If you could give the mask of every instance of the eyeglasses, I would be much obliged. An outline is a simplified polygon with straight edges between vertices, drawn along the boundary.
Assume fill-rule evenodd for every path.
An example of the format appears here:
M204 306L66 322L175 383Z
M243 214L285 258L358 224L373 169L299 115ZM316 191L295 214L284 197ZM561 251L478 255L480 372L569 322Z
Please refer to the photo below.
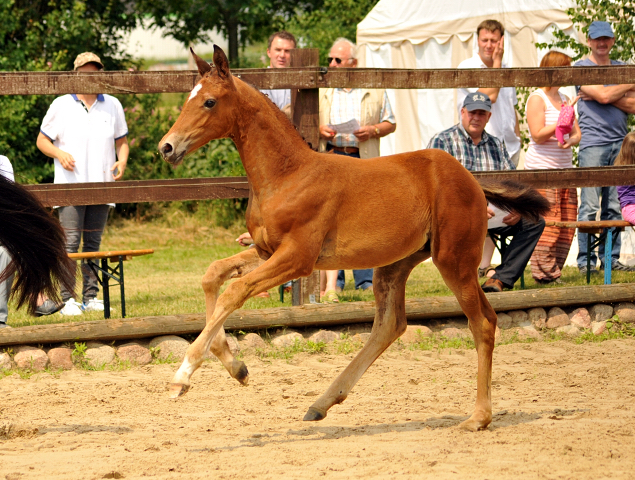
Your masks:
M339 65L344 61L350 60L348 59L343 59L336 57L327 57L328 64L331 64L334 60L338 66Z

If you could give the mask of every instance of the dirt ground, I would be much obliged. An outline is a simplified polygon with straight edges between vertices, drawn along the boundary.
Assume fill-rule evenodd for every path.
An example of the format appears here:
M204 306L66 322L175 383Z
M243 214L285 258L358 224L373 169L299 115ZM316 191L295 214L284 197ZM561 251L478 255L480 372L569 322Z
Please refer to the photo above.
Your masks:
M579 345L567 342L503 345L495 349L493 383L494 420L487 432L467 433L456 428L471 412L475 399L475 351L387 351L364 376L344 403L333 407L324 421L310 424L301 421L306 409L350 360L352 355L300 354L289 360L264 361L249 354L245 359L250 369L250 386L241 388L216 362L206 363L193 377L193 389L178 400L167 399L165 388L177 364L145 366L123 371L68 371L56 376L42 373L25 380L14 374L0 380L0 479L189 478L388 478L495 479L525 478L568 479L633 478L635 467L635 340L617 340Z

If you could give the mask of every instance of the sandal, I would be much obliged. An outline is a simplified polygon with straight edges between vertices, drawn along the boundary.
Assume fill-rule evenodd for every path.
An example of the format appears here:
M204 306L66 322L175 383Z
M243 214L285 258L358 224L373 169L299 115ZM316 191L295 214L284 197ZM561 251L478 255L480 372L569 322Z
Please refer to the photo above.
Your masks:
M327 290L324 295L323 300L322 298L322 303L326 304L335 303L339 303L339 298L335 290Z
M482 278L486 276L488 272L496 270L494 266L493 268L490 264L490 266L483 268L478 267L478 274L479 278Z

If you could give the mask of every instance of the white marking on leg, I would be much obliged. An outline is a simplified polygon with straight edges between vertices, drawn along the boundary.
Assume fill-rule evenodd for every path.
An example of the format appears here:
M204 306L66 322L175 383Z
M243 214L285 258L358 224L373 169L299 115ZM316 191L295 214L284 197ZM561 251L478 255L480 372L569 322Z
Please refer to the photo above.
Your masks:
M191 364L186 356L184 359L182 364L175 374L173 381L173 383L188 385L191 384L189 380L191 376L195 371L195 367Z
M200 83L198 84L197 84L191 92L191 93L188 99L188 102L196 96L199 91L202 87L202 84Z

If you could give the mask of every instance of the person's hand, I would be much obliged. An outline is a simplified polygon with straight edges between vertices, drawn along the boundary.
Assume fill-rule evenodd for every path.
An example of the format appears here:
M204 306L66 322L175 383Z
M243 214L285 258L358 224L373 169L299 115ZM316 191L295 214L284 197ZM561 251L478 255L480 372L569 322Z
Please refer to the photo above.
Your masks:
M572 141L571 137L567 140L566 140L564 144L561 144L559 141L558 144L559 148L564 149L570 148L572 145Z
M123 176L126 168L127 162L126 162L119 161L115 162L111 168L112 176L115 181L119 180L124 177Z
M492 54L492 58L494 63L494 67L502 65L502 61L504 54L504 35L503 35L496 46Z
M487 214L488 220L494 217L495 215L495 213L488 205L487 210Z
M580 90L578 94L579 99L583 100L584 101L589 101L593 100L591 96L587 95L583 90Z
M509 214L505 216L502 220L502 222L509 226L512 226L516 224L520 221L521 217L518 213L514 212L510 212Z
M240 246L248 246L252 244L253 240L251 236L248 232L241 234L236 240Z
M328 140L332 139L335 136L336 132L327 125L320 125L319 128L320 136Z
M72 155L69 153L59 150L57 157L60 163L64 169L69 171L73 171L75 167L75 161Z
M371 138L373 138L375 132L375 128L374 125L370 125L372 126L364 126L360 127L360 129L354 132L353 133L358 140L359 142L363 142L367 141Z
M574 107L573 106L580 100L581 96L581 93L583 92L581 92L573 99L571 99L567 102L568 106Z

